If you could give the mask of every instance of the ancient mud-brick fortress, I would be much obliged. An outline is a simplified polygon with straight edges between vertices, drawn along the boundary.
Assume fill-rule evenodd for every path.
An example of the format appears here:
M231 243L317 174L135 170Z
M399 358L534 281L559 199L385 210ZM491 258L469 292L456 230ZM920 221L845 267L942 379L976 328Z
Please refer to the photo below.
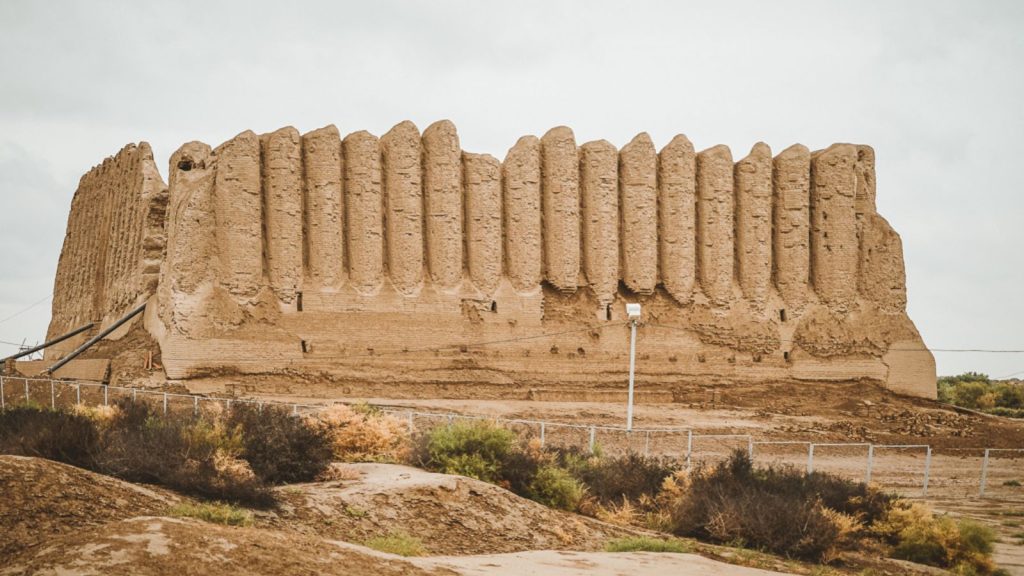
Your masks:
M169 185L164 185L147 144L130 145L83 177L74 198L56 279L50 337L92 321L107 326L144 301L150 304L138 321L156 341L167 378L260 374L312 379L344 387L422 386L425 394L467 394L480 390L520 392L543 388L622 388L629 348L623 303L640 302L645 308L638 340L638 389L670 389L676 383L861 380L913 395L935 395L935 363L907 314L902 240L875 209L875 158L871 147L839 143L816 153L796 144L775 155L761 142L737 162L725 145L697 152L685 136L677 136L659 151L644 133L619 150L604 140L579 145L565 126L519 140L501 160L462 151L454 125L442 120L421 132L406 121L379 138L361 131L342 138L333 125L301 135L292 127L261 135L246 131L215 149L198 141L185 144L170 158ZM48 350L48 359L59 358L87 334Z

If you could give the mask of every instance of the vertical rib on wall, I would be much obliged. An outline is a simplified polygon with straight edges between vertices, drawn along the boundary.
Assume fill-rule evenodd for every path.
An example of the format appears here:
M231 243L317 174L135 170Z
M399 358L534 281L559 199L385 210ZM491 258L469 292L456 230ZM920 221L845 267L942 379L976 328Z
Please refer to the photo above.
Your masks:
M736 207L736 253L737 275L744 296L759 310L764 307L770 292L772 252L772 158L770 149L765 143L757 143L748 156L737 163L735 167Z
M580 148L580 180L582 207L583 267L589 285L600 302L607 303L613 300L618 289L619 275L619 213L618 190L618 155L616 147L604 140L585 143Z
M383 235L380 157L378 139L364 130L349 135L343 140L345 181L344 186L347 229L347 249L350 281L356 290L366 293L375 291L381 284L383 277Z
M774 229L773 244L775 285L787 305L800 309L805 302L807 285L809 281L810 252L809 239L810 153L806 147L798 144L790 147L774 158L773 165L774 195Z
M385 185L385 199L386 243L389 275L393 285L401 294L413 294L422 281L424 244L422 235L423 205L421 178L421 145L419 132L411 122L405 121L395 126L380 139L382 155L382 172Z
M462 162L460 144L455 126L448 120L433 123L424 131L422 139L423 153L423 170L426 217L426 248L431 281L443 288L453 288L460 282L463 268L463 249Z
M698 195L697 218L698 270L701 286L711 302L716 305L724 305L730 301L732 294L734 244L733 239L733 165L730 151L725 145L719 145L697 154L696 164L697 188Z
M666 290L678 303L685 304L691 302L696 275L696 186L695 182L696 158L693 146L685 136L677 135L660 151L658 179L659 236L660 240L659 252L661 275Z
M548 131L541 139L543 199L544 267L544 278L562 292L574 292L577 287L580 268L579 171L577 151L573 132L569 128L562 126Z
M506 264L506 273L513 287L520 292L532 291L538 287L542 279L541 182L540 141L535 136L524 136L509 150L502 165Z
M847 144L837 144L817 153L812 157L811 185L811 281L819 297L824 303L842 310L848 309L856 296L858 249L855 209L856 176L855 169L857 154L855 146Z
M263 136L263 163L267 267L270 286L281 301L285 303L293 302L301 281L303 261L303 205L302 198L303 192L300 135L296 129L288 127Z
M51 322L48 328L48 336L57 336L90 321L112 320L134 305L138 298L156 287L148 280L157 273L162 254L163 220L159 221L155 230L151 230L149 219L152 203L162 212L166 190L153 161L152 151L146 142L127 146L82 177L73 199L54 284Z
M466 221L466 253L470 278L476 288L486 295L492 295L497 288L502 274L502 214L501 169L500 162L491 156L465 153L463 157L465 186Z
M344 232L345 226L343 188L343 164L340 135L336 127L332 125L307 133L302 138L302 149L303 153L308 277L315 286L326 288L337 288L342 284L344 276Z
M640 133L620 151L619 171L622 248L621 253L622 278L628 288L640 294L651 294L658 283L657 158L654 146L648 134Z
M252 131L246 131L218 147L214 153L217 159L214 199L219 266L219 278L221 285L234 295L242 297L251 297L257 292L262 281L263 250L262 231L263 216L261 195L260 140Z
M187 298L215 280L216 268L208 260L217 253L214 237L216 212L213 195L215 177L211 162L211 149L207 144L192 142L183 146L171 156L167 228L168 243L160 287L161 317L165 323L173 324L179 332L189 334L191 321L201 321L201 311L194 309L200 299Z

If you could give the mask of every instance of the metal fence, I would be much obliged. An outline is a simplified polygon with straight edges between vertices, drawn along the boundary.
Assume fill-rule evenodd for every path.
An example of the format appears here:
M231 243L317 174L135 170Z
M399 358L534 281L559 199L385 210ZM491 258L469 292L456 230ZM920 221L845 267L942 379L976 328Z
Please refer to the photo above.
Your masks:
M382 405L374 407L405 421L412 436L459 421L482 420L493 421L516 432L520 438L537 442L542 446L574 447L592 452L619 454L630 452L681 459L686 467L725 460L734 450L745 450L756 463L789 466L805 469L808 473L827 472L851 479L870 483L910 496L972 496L1013 500L1024 498L1024 449L988 448L963 448L935 450L928 444L889 445L860 442L841 443L829 442L760 440L749 434L700 434L689 428L661 427L627 429L620 426L570 423L525 419L512 419L454 413L425 412L406 407ZM312 414L335 403L308 404L241 398L220 398L105 385L95 382L0 376L0 410L16 405L30 404L58 409L81 405L108 405L125 398L155 401L165 414L204 414L216 409L228 409L236 403L285 406L295 415Z

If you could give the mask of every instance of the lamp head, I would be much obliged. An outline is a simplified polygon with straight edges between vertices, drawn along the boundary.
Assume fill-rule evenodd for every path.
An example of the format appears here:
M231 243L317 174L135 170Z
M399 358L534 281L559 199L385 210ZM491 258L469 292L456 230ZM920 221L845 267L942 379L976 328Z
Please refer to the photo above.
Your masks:
M629 319L639 319L641 315L641 305L638 303L626 303L626 314Z

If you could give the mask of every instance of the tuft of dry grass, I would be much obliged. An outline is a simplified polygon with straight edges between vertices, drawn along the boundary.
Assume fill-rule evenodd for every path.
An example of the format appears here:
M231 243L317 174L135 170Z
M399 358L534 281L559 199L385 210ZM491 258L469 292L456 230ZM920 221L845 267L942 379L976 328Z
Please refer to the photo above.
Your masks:
M324 431L330 439L331 447L336 459L347 462L402 462L408 457L410 444L407 424L395 416L367 408L355 409L345 405L338 404L327 408L308 418L310 424Z

